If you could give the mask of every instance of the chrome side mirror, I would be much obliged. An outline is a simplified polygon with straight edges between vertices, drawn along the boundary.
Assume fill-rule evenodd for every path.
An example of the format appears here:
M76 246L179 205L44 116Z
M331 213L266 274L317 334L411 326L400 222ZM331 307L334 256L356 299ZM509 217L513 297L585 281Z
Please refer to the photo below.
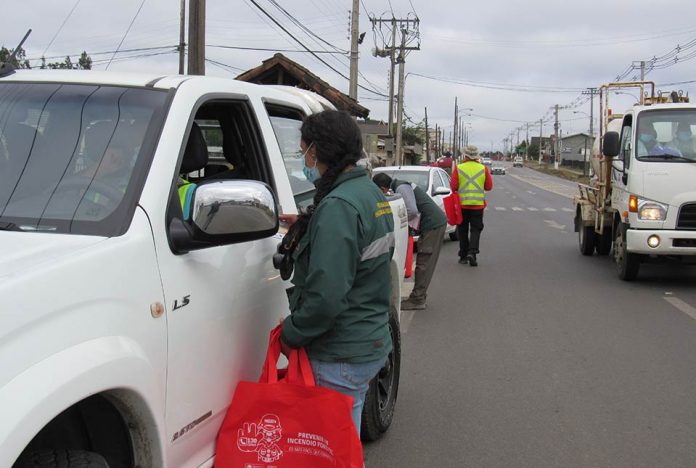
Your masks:
M270 188L262 182L249 180L223 180L202 183L196 187L191 205L190 221L173 220L170 226L170 238L176 251L181 252L216 246L250 241L269 237L277 233L279 225L277 202Z
M433 196L442 195L449 195L451 192L450 188L442 186L438 187L433 190Z

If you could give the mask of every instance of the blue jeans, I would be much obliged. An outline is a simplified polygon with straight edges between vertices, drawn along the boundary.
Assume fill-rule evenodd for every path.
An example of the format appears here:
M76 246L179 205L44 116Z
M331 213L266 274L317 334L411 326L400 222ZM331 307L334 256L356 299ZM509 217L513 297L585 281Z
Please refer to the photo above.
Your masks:
M364 404L365 397L369 387L370 380L375 377L386 362L386 357L377 361L362 363L330 362L314 360L310 360L316 385L332 389L349 396L354 399L352 411L352 417L359 436L360 433L361 415Z

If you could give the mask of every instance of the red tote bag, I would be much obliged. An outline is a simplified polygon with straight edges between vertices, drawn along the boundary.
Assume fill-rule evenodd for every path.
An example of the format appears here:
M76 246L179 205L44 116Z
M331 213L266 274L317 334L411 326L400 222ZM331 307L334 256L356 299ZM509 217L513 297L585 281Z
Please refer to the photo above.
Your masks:
M277 362L280 355L280 325L271 332L268 351L260 382L239 382L218 435L215 468L363 468L362 446L351 416L353 399L336 391L315 385L310 363L304 349L295 350L290 354L288 369L277 369Z
M463 220L460 203L459 197L459 193L457 191L453 191L452 193L443 199L443 202L447 219L449 225L457 225L461 224Z

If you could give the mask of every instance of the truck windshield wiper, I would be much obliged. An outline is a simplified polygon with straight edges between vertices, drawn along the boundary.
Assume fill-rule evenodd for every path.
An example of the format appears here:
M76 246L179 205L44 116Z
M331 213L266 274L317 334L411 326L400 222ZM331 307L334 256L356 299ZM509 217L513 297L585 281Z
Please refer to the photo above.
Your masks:
M641 159L654 159L671 160L675 160L692 162L696 162L696 160L682 156L670 154L660 154L656 155L650 155L642 156Z
M0 231L23 231L23 229L15 224L11 222L0 222Z

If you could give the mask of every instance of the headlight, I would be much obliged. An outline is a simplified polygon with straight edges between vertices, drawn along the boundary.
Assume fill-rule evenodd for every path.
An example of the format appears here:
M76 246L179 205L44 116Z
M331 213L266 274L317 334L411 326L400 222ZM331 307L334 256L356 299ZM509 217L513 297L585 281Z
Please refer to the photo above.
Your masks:
M638 201L638 218L641 220L664 221L666 218L668 207L667 205L657 202L648 200L643 200L639 198Z

